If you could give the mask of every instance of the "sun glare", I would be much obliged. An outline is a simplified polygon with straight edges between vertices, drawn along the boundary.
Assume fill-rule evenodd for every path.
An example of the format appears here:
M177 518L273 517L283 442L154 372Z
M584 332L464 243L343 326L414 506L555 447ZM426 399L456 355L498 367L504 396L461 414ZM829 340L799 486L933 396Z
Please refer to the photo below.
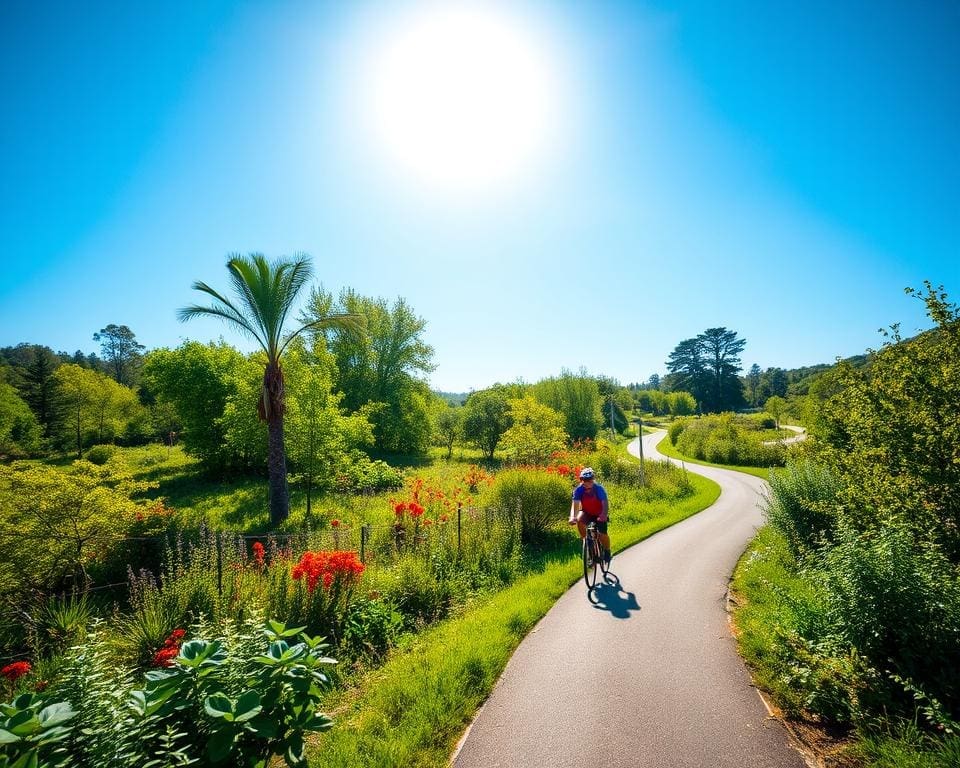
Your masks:
M449 3L413 7L380 27L377 42L367 50L365 82L358 97L364 103L365 121L375 146L397 167L422 185L443 191L498 189L523 175L549 150L556 125L557 76L543 41L519 18L495 5Z

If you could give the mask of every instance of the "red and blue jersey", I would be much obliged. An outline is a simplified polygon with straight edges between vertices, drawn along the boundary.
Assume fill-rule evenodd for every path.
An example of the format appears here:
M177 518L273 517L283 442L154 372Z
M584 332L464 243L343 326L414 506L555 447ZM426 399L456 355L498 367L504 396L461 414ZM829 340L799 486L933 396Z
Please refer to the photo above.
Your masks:
M574 489L572 497L573 501L580 501L583 511L592 517L598 517L604 512L604 504L607 500L607 495L603 486L598 483L594 482L589 490L582 482Z

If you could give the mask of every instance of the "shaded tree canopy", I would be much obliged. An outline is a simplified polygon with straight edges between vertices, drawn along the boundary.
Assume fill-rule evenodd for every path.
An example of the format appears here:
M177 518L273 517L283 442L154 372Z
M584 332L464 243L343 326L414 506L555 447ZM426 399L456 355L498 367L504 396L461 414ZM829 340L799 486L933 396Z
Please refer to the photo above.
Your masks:
M694 338L681 341L671 353L666 364L669 371L668 382L673 391L683 390L692 393L702 412L719 412L737 409L744 404L743 386L738 374L742 368L740 354L746 346L746 340L738 338L737 332L721 327L708 329Z
M139 370L145 346L136 341L135 335L127 325L110 324L93 335L93 340L101 344L102 357L115 381L126 386L131 386L136 383L139 377Z

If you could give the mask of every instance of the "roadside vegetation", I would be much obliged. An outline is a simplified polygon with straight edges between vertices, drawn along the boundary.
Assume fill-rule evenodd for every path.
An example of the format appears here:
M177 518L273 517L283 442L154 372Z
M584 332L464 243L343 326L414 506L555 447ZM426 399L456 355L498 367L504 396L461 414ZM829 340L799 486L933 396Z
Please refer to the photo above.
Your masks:
M958 536L960 431L955 404L960 400L960 315L944 294L928 285L921 297L936 328L910 340L901 339L895 329L886 343L861 369L842 362L811 389L817 400L808 426L815 439L774 478L767 505L768 525L739 563L734 587L744 604L736 613L741 648L763 685L789 716L850 730L856 737L847 754L871 766L951 767L960 764L960 543Z

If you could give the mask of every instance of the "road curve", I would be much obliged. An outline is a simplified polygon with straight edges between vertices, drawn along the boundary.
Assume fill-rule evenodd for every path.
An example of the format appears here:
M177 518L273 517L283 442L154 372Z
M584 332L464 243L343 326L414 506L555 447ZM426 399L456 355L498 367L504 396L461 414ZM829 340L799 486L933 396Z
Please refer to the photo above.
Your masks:
M601 587L598 606L589 601L581 581L565 594L521 643L469 731L453 761L454 768L580 768L594 764L612 768L802 768L806 765L779 722L769 717L736 650L725 612L727 583L738 558L762 521L757 499L764 482L750 475L690 464L686 469L709 477L722 485L722 495L712 507L615 556L612 570L619 578L619 587ZM663 432L643 437L646 457L659 457L654 448ZM616 498L612 498L611 536L616 537Z

